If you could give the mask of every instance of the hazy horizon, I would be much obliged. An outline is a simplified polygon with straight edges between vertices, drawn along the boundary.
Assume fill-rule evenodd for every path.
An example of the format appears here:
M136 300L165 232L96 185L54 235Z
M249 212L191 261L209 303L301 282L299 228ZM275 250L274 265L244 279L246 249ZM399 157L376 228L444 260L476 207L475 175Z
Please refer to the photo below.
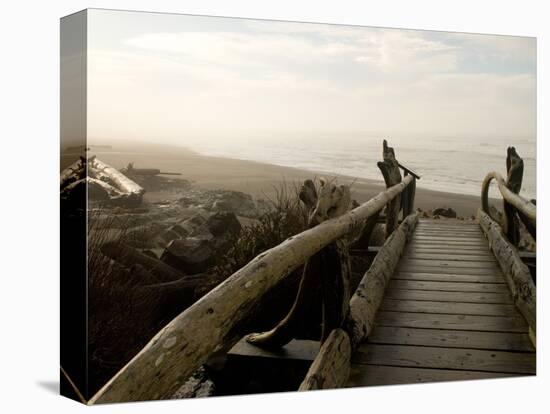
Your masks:
M279 135L294 139L332 139L344 136L351 140L371 135L403 141L441 137L462 140L534 140L536 133L536 40L532 38L302 23L101 10L88 10L88 138L90 144L134 140L189 146L202 140L222 143L228 139L241 143L276 139Z

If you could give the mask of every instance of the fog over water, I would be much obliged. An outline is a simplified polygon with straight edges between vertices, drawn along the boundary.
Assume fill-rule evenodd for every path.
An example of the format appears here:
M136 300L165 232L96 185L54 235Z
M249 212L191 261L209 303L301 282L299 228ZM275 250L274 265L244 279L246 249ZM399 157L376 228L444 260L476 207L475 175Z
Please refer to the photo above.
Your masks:
M535 198L536 116L536 42L535 38L407 30L146 13L90 10L88 26L88 143L146 141L187 147L204 154L260 161L366 178L381 179L376 163L381 158L381 140L386 137L395 148L398 159L422 175L419 185L427 188L478 195L483 177L493 169L505 173L506 147L513 144L526 163L522 195Z

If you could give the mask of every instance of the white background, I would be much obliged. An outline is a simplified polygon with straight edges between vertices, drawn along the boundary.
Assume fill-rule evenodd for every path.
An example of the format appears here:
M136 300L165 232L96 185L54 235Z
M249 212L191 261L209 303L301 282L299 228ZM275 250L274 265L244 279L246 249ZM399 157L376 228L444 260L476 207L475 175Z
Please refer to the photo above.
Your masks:
M78 412L87 408L57 395L59 332L58 170L59 128L59 18L87 7L126 9L380 26L538 36L538 172L539 246L548 246L550 242L544 215L549 196L542 178L549 176L548 149L550 24L544 1L475 1L465 0L443 1L302 1L280 0L267 2L238 0L134 1L3 1L0 28L0 178L0 241L0 319L0 412ZM549 326L546 299L550 299L547 278L548 259L539 248L538 279L539 316L538 343L538 377L514 380L491 380L453 383L384 387L352 390L220 398L205 400L160 402L104 406L93 408L98 412L229 412L233 411L292 412L342 412L346 411L447 413L488 412L548 412L549 383L547 342Z

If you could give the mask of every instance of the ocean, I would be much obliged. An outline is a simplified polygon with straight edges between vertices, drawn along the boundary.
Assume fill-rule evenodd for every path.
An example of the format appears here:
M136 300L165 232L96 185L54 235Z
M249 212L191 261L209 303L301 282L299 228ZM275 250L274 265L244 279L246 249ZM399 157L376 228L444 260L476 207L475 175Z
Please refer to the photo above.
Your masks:
M427 189L480 196L482 180L489 171L498 171L506 178L506 147L513 145L524 161L524 175L522 189L520 194L529 199L536 198L536 141L532 139L497 140L432 138L389 138L389 144L394 147L397 159L404 165L418 173L422 177L416 185ZM332 174L345 175L353 177L379 180L383 179L376 163L382 159L382 139L365 136L351 136L325 137L318 139L295 137L283 138L279 137L271 139L244 139L216 141L203 140L199 142L191 143L190 148L203 155L249 160L322 172L328 175ZM493 183L490 195L500 199L498 191Z

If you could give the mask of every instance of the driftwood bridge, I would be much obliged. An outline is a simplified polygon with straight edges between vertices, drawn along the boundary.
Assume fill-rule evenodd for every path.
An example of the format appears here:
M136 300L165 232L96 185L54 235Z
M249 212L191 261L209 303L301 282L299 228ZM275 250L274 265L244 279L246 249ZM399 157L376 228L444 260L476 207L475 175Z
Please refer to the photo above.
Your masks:
M230 352L253 358L295 358L308 360L309 368L299 390L435 381L489 378L536 374L536 290L532 259L518 250L521 228L536 237L536 204L519 195L523 173L523 161L512 147L508 149L506 179L496 172L489 173L482 184L481 207L476 221L421 219L414 208L415 188L418 175L397 162L393 148L384 143L383 161L378 163L388 189L350 211L350 187L324 183L318 190L310 180L305 182L300 193L301 200L310 210L309 229L259 255L170 322L90 400L90 404L124 401L170 398L181 385L214 354ZM255 309L265 295L292 272L303 267L301 280L294 304L285 318L270 331L242 336L237 328ZM310 304L313 290L322 294L322 331L320 341L297 340L303 312ZM353 293L350 286L350 245L362 240L365 254L377 254ZM492 216L488 198L489 184L495 179L503 199L503 212L499 218ZM376 250L367 245L375 223L385 222L385 243Z

